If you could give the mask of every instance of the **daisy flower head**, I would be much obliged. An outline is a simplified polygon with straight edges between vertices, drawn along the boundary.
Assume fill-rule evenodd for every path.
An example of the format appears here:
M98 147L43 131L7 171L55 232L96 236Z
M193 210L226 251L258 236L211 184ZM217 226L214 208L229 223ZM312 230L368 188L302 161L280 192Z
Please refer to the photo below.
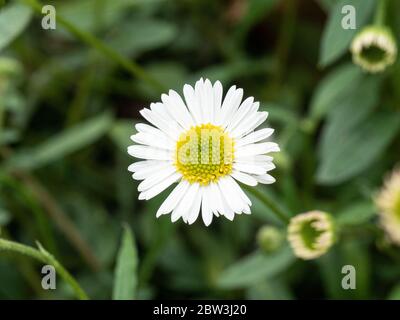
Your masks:
M396 61L397 53L397 48L396 41L390 29L382 26L368 26L355 36L351 45L351 50L354 63L360 66L365 70L371 73L376 73L384 71L387 67L391 65Z
M326 253L333 244L335 237L334 224L331 216L327 213L320 211L313 211L300 214L291 219L288 228L288 240L296 256L301 259L308 260L317 258Z
M273 142L265 141L273 134L273 128L256 129L267 119L268 113L259 110L259 102L255 102L253 96L243 100L243 90L233 85L223 98L223 85L218 81L213 84L208 80L199 79L194 86L185 85L183 89L183 98L176 92L172 90L161 96L161 102L151 104L149 109L145 108L139 112L150 124L140 123L135 126L138 132L130 138L136 143L128 148L128 153L132 156L143 160L134 163L128 167L134 179L143 181L138 185L139 199L149 200L175 183L177 184L157 211L156 217L171 213L172 223L181 218L185 223L193 224L200 215L207 226L212 222L214 216L223 216L232 221L235 214L250 214L251 202L237 182L256 187L257 183L270 184L276 180L267 173L274 168L273 159L268 153L280 151L278 145Z
M382 189L379 193L375 200L377 206L379 210L380 223L382 227L385 231L389 239L395 244L400 245L400 169L396 169L386 180L384 185Z

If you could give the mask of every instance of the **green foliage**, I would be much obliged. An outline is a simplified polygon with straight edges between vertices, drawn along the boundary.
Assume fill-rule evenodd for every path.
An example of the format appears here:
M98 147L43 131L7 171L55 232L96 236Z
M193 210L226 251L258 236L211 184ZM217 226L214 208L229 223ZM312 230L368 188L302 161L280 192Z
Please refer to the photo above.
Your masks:
M0 13L0 52L17 37L21 34L28 25L30 20L32 16L32 11L27 7L17 3L16 3L3 9Z
M355 35L357 31L361 29L366 23L370 17L376 4L376 0L354 0L350 1L346 0L341 0L334 5L330 11L329 19L326 25L323 33L323 37L321 41L321 47L319 60L319 64L324 67L330 64L344 54L348 49L352 39ZM354 6L356 15L356 29L343 29L341 22L344 16L341 9L346 5L350 5Z
M370 166L382 153L397 134L400 128L400 118L396 116L398 114L393 112L384 113L380 112L370 116L364 121L357 126L348 131L343 140L336 138L336 145L330 145L329 153L323 159L317 173L317 177L318 181L324 184L336 184L344 181L362 172ZM370 138L366 139L367 135Z
M332 110L337 108L337 106L340 102L340 100L352 93L357 87L362 77L362 73L359 68L351 64L346 64L346 65L336 68L321 81L315 91L312 99L310 108L311 112L311 116L318 119L324 116Z
M59 135L55 136L35 147L22 151L9 160L9 164L8 167L15 169L36 169L46 165L91 144L105 134L109 129L112 122L112 118L108 112L106 112L74 127L68 129Z
M128 226L125 225L120 248L118 254L115 275L113 294L113 299L118 300L127 300L134 299L136 294L135 294L137 283L137 255L136 248L133 237L132 232Z
M294 257L291 251L288 247L286 247L275 253L268 254L260 252L257 252L237 262L222 273L218 283L221 288L236 288L247 287L265 279L272 278L281 272L284 272L290 265L294 261Z

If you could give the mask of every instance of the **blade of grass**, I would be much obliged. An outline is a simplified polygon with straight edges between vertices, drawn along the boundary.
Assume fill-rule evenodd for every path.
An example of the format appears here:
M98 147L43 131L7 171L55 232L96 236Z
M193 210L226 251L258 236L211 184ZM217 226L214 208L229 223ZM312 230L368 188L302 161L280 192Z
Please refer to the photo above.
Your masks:
M17 242L7 240L3 239L0 239L0 250L15 252L32 258L38 261L43 263L52 265L64 281L70 285L74 292L77 298L81 300L88 300L89 298L85 292L74 278L57 260L38 243L39 249L24 245Z

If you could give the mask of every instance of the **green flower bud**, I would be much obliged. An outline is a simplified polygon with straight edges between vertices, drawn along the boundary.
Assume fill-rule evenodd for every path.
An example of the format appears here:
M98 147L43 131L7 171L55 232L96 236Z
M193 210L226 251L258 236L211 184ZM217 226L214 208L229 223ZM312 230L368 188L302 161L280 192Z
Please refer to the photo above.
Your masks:
M282 232L278 229L274 227L270 226L262 226L264 227L260 228L257 234L257 242L259 246L263 251L267 252L271 252L276 250L282 245L284 238Z

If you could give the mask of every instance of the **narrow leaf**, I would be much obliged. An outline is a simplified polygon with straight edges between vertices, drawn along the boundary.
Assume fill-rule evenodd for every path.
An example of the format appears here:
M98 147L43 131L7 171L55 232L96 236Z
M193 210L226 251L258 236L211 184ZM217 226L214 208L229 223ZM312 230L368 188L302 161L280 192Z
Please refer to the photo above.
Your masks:
M375 0L341 0L334 6L330 12L329 19L324 30L321 45L319 64L324 67L333 62L346 52L349 48L351 41L356 33L366 24L375 6ZM342 13L342 8L346 5L350 5L354 7L355 11L356 29L344 29L342 25L342 19L345 17L346 13Z
M310 110L311 110L311 116L318 119L323 117L343 99L347 97L350 93L356 89L362 76L362 73L360 69L352 64L347 64L335 69L327 75L319 84L312 98Z
M122 242L118 253L117 262L115 271L115 275L113 293L113 300L131 300L135 298L135 294L137 283L137 254L133 236L131 231L129 227L125 226L122 238Z
M319 166L317 174L317 181L322 184L329 185L337 184L345 181L359 174L366 169L381 155L400 129L400 119L397 114L389 113L378 113L374 114L357 126L341 139L337 139L336 144L322 160Z
M248 287L262 280L270 278L287 269L289 266L295 259L290 248L286 247L275 253L269 255L258 252L252 254L244 258L233 265L223 272L218 282L219 286L223 288L235 288Z
M102 136L107 133L112 123L112 116L107 112L68 129L37 146L20 152L8 160L7 165L8 168L29 169L36 169L57 160L61 159L67 155L72 153L86 146L91 144Z
M0 51L4 48L8 46L14 39L20 35L22 31L26 28L32 16L32 11L27 7L17 3L6 7L0 11Z

